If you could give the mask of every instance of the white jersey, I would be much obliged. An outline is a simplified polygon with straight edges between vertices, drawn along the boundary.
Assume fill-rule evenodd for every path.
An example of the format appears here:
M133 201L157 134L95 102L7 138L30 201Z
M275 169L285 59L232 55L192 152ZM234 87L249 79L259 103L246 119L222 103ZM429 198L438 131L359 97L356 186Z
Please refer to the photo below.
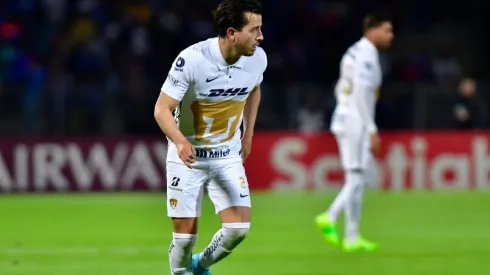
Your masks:
M180 102L174 113L178 127L183 134L194 146L197 152L197 157L216 158L239 157L241 149L241 134L239 129L242 122L245 103L251 91L262 82L264 72L267 66L267 58L263 49L258 46L253 56L242 56L235 64L231 65L226 62L220 51L218 38L211 38L188 47L180 53L174 62L161 91ZM173 162L181 162L175 145L169 139L169 146L167 160Z
M340 64L340 76L335 88L335 92L337 103L334 113L334 120L336 116L344 117L348 117L357 121L370 133L376 132L377 128L374 121L376 100L379 95L379 88L382 82L382 72L379 60L378 50L368 39L362 38L348 49L344 55ZM342 119L347 124L351 123L351 119ZM335 127L342 127L340 124ZM337 123L343 124L339 120ZM350 127L346 125L343 127Z

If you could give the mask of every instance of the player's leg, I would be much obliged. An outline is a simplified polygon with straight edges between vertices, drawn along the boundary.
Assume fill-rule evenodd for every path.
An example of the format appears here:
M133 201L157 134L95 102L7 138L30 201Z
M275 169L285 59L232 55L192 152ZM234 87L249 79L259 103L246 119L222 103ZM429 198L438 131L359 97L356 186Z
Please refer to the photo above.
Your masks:
M346 214L345 225L345 230L344 250L349 251L364 250L371 251L377 248L377 244L366 240L361 236L359 228L360 225L363 195L367 182L372 181L369 177L370 174L368 170L374 167L372 154L370 150L369 137L366 136L364 139L362 161L363 183L356 187L356 188L351 199L348 202L345 209Z
M351 199L347 201L345 208L345 241L352 243L358 239L359 235L359 227L362 198L364 188L365 180L365 167L367 156L369 153L369 139L365 137L362 141L361 158L360 172L362 177L362 182L354 188Z
M345 208L345 240L348 242L355 242L360 235L359 231L359 227L361 215L361 209L363 192L364 186L359 184L354 191L352 198L348 202Z
M250 210L251 205L249 189L244 167L240 158L236 160L232 160L216 161L217 166L210 170L214 179L209 183L208 189L209 195L215 206L216 212L220 215L222 226L217 232L208 246L204 249L203 253L197 254L193 260L193 271L196 270L195 274L208 274L206 273L199 273L200 270L206 270L212 265L218 262L231 254L234 249L244 240L248 233L250 226L251 211Z
M198 218L201 213L201 205L202 201L204 184L207 180L207 171L196 169L190 169L185 165L177 163L167 163L167 206L168 216L172 218L173 227L172 242L169 249L169 258L171 274L179 274L190 275L192 251L197 238Z
M336 135L341 161L344 172L345 181L343 187L326 212L319 215L316 219L317 225L323 230L324 236L326 241L335 245L339 244L339 240L336 223L338 217L350 201L356 190L362 183L363 179L361 166L362 138L362 133L354 131Z

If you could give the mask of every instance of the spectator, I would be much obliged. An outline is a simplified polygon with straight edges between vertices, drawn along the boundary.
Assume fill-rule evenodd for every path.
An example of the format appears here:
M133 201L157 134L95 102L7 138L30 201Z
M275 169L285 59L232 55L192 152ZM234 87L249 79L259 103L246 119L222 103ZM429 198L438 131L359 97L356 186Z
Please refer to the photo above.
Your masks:
M484 101L480 99L477 95L477 84L473 79L469 78L463 78L460 82L457 96L453 107L455 127L459 129L477 129L482 128L486 126L486 119L487 107Z
M308 133L320 131L324 129L325 113L324 111L325 109L322 103L323 102L320 97L317 93L308 93L306 104L301 108L299 110L296 117L297 129L304 133Z

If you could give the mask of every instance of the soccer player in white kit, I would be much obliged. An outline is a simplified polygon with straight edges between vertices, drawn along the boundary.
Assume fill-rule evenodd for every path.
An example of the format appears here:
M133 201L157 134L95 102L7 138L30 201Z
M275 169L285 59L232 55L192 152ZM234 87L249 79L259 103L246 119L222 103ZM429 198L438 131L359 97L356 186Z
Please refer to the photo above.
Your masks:
M243 164L250 153L256 117L261 95L260 87L267 64L266 53L258 45L263 39L261 28L262 24L262 6L257 0L223 0L214 12L214 19L219 36L195 44L182 51L175 60L162 89L155 107L155 117L160 127L169 140L167 160L167 209L173 223L173 239L169 251L171 274L210 274L209 267L229 255L233 250L247 235L250 227L251 203L247 179ZM192 255L192 250L196 240L202 200L205 186L223 225L202 253ZM240 130L243 121L244 133Z
M345 182L342 189L327 211L316 217L316 222L323 232L326 241L335 245L340 243L336 225L336 221L341 211L344 210L346 223L344 240L342 245L345 251L352 251L363 250L370 251L377 248L377 244L368 241L359 234L359 227L362 197L364 186L368 181L367 172L372 160L372 153L377 154L380 149L380 140L374 118L376 101L379 94L379 88L382 82L382 73L377 50L389 48L394 37L392 23L384 14L373 14L366 17L364 21L364 36L347 50L340 63L340 76L335 88L337 103L331 122L331 130L336 138L340 154L341 162L345 176Z

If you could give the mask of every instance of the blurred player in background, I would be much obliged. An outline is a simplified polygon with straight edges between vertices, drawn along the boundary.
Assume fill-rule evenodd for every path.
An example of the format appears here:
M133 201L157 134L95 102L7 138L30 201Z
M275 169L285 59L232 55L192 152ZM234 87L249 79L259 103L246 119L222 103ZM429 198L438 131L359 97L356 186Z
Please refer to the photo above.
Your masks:
M247 235L250 227L251 205L249 189L243 163L250 153L256 117L261 95L260 87L267 64L266 53L257 45L264 39L261 31L262 21L262 6L257 0L223 0L214 12L214 20L218 30L218 37L209 39L193 45L182 51L175 61L161 90L155 109L155 117L159 125L170 141L167 158L167 204L168 214L173 220L173 239L169 251L170 266L172 274L210 274L209 267L229 255L233 250ZM214 205L221 218L222 226L203 253L192 255L192 250L197 237L198 218L201 214L201 205L205 186ZM243 119L244 125L244 133L239 129Z
M359 232L361 205L364 186L368 180L366 172L372 159L372 153L377 154L380 150L381 144L374 118L376 101L379 94L379 88L382 82L382 71L379 60L378 50L389 48L394 37L392 23L386 15L380 14L373 14L366 17L364 21L364 36L347 50L340 63L340 76L335 88L337 103L333 116L331 126L331 132L335 135L340 153L341 161L345 176L345 183L341 191L327 211L317 216L316 223L322 230L326 240L335 245L339 245L339 239L336 222L341 210L345 211L346 226L343 247L345 251L368 250L374 250L378 245L363 239Z

